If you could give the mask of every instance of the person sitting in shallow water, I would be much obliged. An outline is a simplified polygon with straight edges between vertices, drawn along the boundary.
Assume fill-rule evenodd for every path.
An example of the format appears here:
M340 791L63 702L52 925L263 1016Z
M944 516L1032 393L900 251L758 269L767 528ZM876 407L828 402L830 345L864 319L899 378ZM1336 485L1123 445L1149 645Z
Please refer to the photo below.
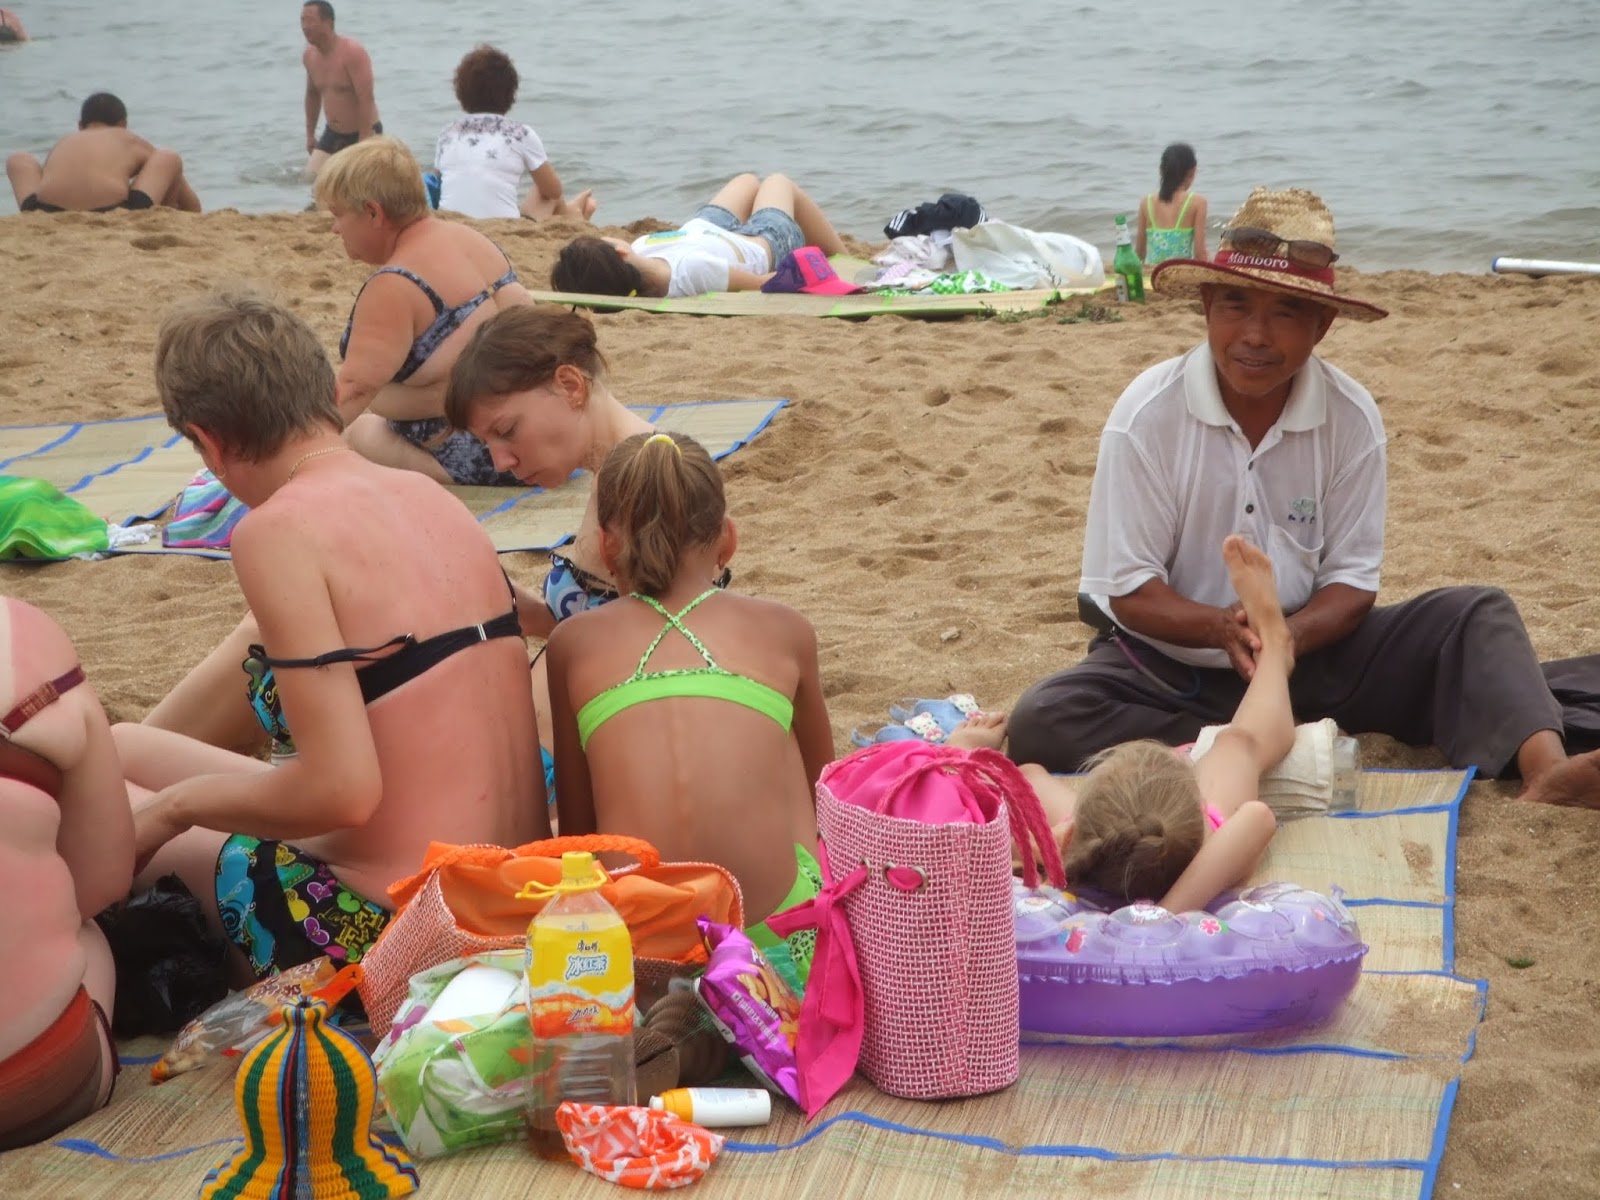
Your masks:
M5 8L0 8L0 44L16 44L30 40L18 17L12 10Z
M0 1152L47 1139L107 1103L119 1064L109 1025L116 985L111 951L93 916L126 896L133 869L133 822L109 723L67 635L48 615L18 600L0 597L0 736L0 967L7 984L0 992Z
M559 817L562 835L598 832L638 836L656 845L664 859L719 862L738 879L755 943L767 950L786 948L802 980L809 967L809 934L781 941L764 925L767 916L814 896L820 888L813 795L817 778L834 751L820 680L816 634L804 616L780 604L722 591L715 585L737 547L735 529L726 515L722 478L701 445L682 434L631 435L610 453L596 480L600 554L625 597L560 623L551 634L548 653Z
M1259 643L1253 675L1228 726L1198 763L1160 743L1146 739L1113 747L1090 760L1085 778L1068 783L1033 762L1019 767L1036 791L1058 841L1069 886L1089 888L1121 903L1155 902L1175 913L1201 908L1225 890L1246 883L1274 835L1277 819L1259 796L1260 776L1281 761L1293 745L1295 730L1288 683L1293 666L1292 636L1278 599L1270 558L1261 550L1237 535L1226 538L1221 555L1248 627ZM1000 749L1005 735L1005 717L980 715L970 718L946 739L957 747Z
M6 169L20 212L40 212L136 210L160 206L191 212L201 212L200 202L184 176L183 161L175 151L159 149L127 128L127 111L121 99L109 93L94 93L82 103L78 130L57 141L42 165L26 151L13 154L7 159Z
M719 291L756 291L770 278L778 261L802 245L815 245L830 255L844 252L843 241L816 203L785 175L772 175L763 180L748 172L732 179L680 229L644 235L631 243L586 235L564 246L551 273L552 287L558 291L619 296L684 297Z
M351 259L377 266L356 298L340 346L337 401L349 444L373 462L419 472L443 484L516 486L516 477L496 471L483 444L468 433L450 430L442 407L450 368L474 330L498 311L529 300L508 258L494 243L470 226L432 216L418 164L401 141L381 135L364 140L329 159L314 185L318 203L333 212L333 228Z
M436 143L434 166L440 177L439 208L480 219L527 217L537 219L568 217L591 220L598 206L591 190L584 190L569 201L541 140L530 126L506 117L516 98L520 78L509 56L491 45L480 45L461 59L454 76L454 92L466 115L444 128ZM524 175L530 175L533 185L519 203L518 194Z
M274 766L146 725L119 725L114 732L132 790L140 888L174 872L197 897L212 928L232 941L240 976L262 976L326 953L343 963L359 961L390 919L388 884L414 871L431 841L517 845L549 834L518 614L489 536L458 500L426 478L365 461L341 440L333 374L317 336L297 317L258 296L221 292L177 309L162 325L156 349L156 381L167 418L248 509L232 538L234 571L261 634L243 664L256 712L274 739Z

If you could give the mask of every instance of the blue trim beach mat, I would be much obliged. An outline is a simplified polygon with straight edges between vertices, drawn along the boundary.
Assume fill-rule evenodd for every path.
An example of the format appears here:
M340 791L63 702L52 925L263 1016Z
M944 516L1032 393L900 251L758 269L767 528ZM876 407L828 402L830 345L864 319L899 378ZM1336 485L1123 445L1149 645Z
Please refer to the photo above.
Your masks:
M158 415L62 425L0 427L0 474L44 479L115 525L150 520L165 514L203 468L196 451ZM557 489L464 487L452 488L489 532L500 552L547 549L561 544L576 533L590 492L588 480L579 477ZM716 459L728 456L762 432L787 402L782 399L741 399L652 406L632 406L631 410L662 428L696 437ZM180 519L192 534L192 523L209 520L231 527L222 496L206 496L203 484L193 491ZM227 557L227 550L204 545L170 546L155 542L125 548L118 553L181 553L218 558Z
M1190 1200L1195 1197L1364 1200L1429 1200L1443 1148L1462 1064L1471 1057L1487 986L1454 975L1455 832L1468 772L1368 772L1362 776L1358 811L1283 825L1258 878L1288 878L1315 888L1343 887L1373 951L1348 1006L1322 1027L1235 1038L1136 1043L1027 1039L1019 1083L996 1094L935 1104L894 1099L855 1079L809 1127L790 1105L776 1103L769 1126L737 1131L694 1194L712 1200L772 1195L794 1200L871 1196L876 1200L967 1200L971 1197L1114 1196L1131 1200ZM238 1142L230 1066L220 1062L152 1088L135 1068L124 1072L113 1104L48 1144L0 1156L0 1196L68 1196L85 1200L192 1196L207 1168ZM515 1143L420 1163L423 1195L603 1200L620 1193L573 1166L541 1162ZM128 1062L161 1052L157 1038L127 1044Z

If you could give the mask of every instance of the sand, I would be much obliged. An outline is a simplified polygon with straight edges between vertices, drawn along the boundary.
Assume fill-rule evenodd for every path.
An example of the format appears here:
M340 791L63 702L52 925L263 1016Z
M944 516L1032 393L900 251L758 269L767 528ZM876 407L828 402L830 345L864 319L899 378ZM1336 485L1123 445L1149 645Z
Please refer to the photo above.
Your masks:
M1198 304L1159 299L1113 323L1061 323L1077 303L1037 320L726 320L622 314L597 318L617 395L639 404L759 395L795 400L766 433L727 463L731 509L740 531L736 586L793 604L815 621L837 743L844 750L851 727L877 725L894 699L971 690L986 706L1008 705L1029 682L1078 658L1088 640L1073 601L1099 426L1122 387L1143 367L1190 348L1203 334ZM1600 324L1600 280L1345 273L1344 286L1393 310L1379 325L1336 324L1323 352L1373 391L1389 428L1390 492L1384 602L1450 583L1494 584L1513 594L1543 657L1600 651L1600 597L1592 588L1600 529L1600 478L1593 459L1600 426L1600 371L1591 340ZM1464 807L1460 832L1458 970L1491 981L1489 1012L1463 1079L1436 1195L1590 1197L1600 1185L1600 1137L1592 1108L1600 1081L1600 814L1520 806L1506 785L1477 784ZM154 331L166 303L227 277L273 288L314 325L332 352L364 268L346 261L323 216L220 213L194 218L155 213L0 219L4 343L0 347L0 424L113 417L156 411L150 366ZM71 633L113 719L136 720L235 622L243 606L229 566L177 556L0 569L0 587L51 611ZM542 281L571 224L485 223L526 279ZM1438 754L1368 737L1361 748L1368 765L1438 766ZM528 582L542 573L538 558L516 554L507 565Z

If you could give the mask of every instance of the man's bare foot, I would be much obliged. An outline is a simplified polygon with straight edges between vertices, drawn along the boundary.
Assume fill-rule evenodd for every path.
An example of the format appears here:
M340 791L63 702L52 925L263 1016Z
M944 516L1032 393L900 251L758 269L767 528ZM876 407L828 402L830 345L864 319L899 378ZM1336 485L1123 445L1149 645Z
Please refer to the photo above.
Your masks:
M1600 750L1570 757L1540 775L1526 786L1518 798L1525 801L1571 807L1600 809Z
M946 737L945 744L966 749L986 748L999 751L1005 740L1007 718L1006 714L975 713L969 716Z
M1231 535L1224 541L1222 553L1231 581L1250 627L1261 640L1263 650L1274 649L1287 655L1292 667L1293 641L1278 596L1271 561L1262 550L1238 535Z

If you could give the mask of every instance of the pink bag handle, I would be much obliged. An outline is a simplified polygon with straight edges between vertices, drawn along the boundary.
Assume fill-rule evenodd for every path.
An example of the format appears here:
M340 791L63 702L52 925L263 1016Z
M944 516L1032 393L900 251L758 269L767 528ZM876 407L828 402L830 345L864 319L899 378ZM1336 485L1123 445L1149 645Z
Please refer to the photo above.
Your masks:
M892 786L885 789L872 811L885 815L895 802L929 772L935 770L959 776L970 788L1006 803L1012 838L1021 853L1024 883L1030 888L1038 886L1037 861L1043 859L1047 881L1059 889L1066 886L1060 853L1042 806L1032 786L1007 756L990 749L965 750L947 746L918 747L932 753L899 777ZM904 743L881 743L851 755L859 761L901 753Z

